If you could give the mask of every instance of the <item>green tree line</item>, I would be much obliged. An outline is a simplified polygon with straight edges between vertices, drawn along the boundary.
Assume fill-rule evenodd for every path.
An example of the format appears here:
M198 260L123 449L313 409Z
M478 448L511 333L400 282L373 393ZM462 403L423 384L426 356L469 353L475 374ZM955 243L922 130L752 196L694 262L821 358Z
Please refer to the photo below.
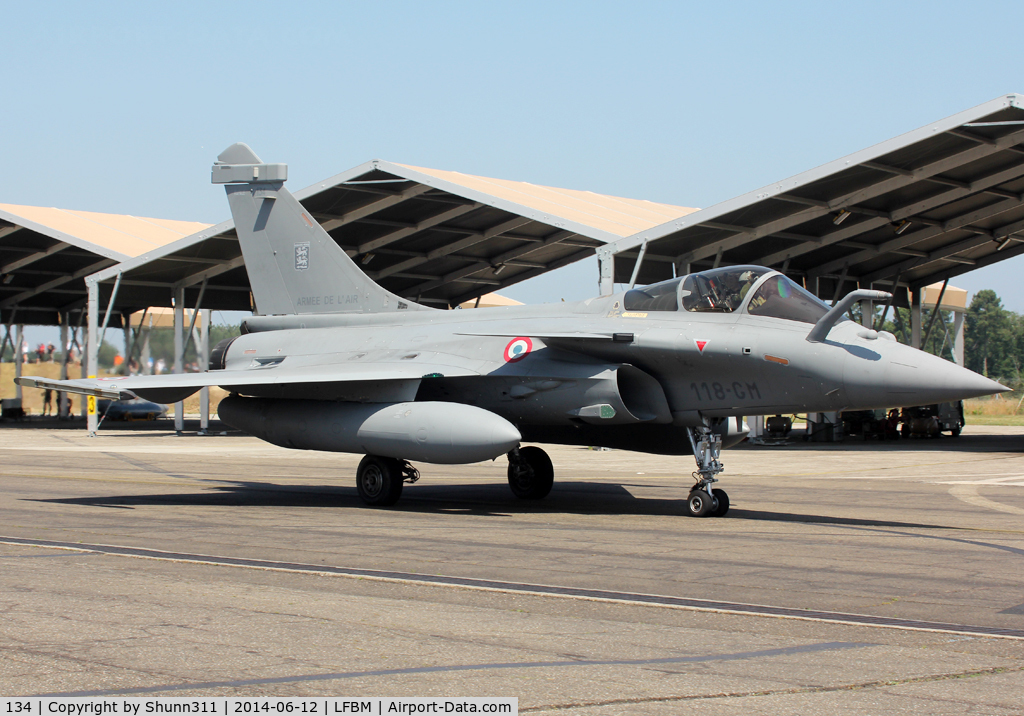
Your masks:
M151 331L149 343L150 347L150 354L154 361L163 359L169 372L173 365L174 347L174 339L173 328L156 328ZM211 325L209 343L211 351L222 340L240 335L240 326L233 326ZM188 343L184 357L184 363L187 365L197 361L197 346L194 340ZM145 336L144 333L134 354L137 360L141 350L141 343Z

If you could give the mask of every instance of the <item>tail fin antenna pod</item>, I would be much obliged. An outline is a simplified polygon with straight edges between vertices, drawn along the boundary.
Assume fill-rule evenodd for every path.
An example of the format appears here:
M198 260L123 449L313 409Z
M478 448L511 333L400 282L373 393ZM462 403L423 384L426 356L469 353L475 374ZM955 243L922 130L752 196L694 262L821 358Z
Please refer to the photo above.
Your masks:
M212 183L224 184L258 312L264 315L278 315L430 310L385 290L367 277L284 186L287 176L287 164L264 164L246 144L236 143L220 154L212 170Z

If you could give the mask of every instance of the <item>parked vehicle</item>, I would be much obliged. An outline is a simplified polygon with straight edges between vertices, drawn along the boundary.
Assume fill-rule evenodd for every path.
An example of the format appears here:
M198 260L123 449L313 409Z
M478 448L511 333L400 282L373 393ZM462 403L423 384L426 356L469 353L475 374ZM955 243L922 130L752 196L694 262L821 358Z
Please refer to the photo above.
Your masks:
M100 416L105 416L105 420L126 421L150 421L166 417L169 409L168 405L145 400L140 397L128 400L114 401L101 399L97 401L97 411Z
M947 431L954 437L959 436L965 423L964 416L963 401L955 401L936 404L903 408L901 418L903 423L902 430L903 437L920 436L936 437Z

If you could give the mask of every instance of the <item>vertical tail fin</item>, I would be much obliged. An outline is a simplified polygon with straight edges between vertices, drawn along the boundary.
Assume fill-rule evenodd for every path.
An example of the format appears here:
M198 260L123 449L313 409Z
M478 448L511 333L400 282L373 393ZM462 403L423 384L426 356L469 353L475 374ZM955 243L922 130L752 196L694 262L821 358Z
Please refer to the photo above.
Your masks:
M220 154L212 170L212 183L224 184L250 281L257 310L263 315L375 312L430 309L391 293L378 285L365 275L284 186L288 167L283 164L264 164L246 144L236 143Z

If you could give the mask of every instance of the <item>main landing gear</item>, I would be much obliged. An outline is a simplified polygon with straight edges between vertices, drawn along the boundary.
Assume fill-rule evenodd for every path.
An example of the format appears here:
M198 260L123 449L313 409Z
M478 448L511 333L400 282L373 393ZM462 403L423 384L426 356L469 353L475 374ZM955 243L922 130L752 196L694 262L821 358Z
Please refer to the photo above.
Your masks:
M517 498L536 500L546 497L552 489L553 483L553 467L550 459L546 452L538 447L529 446L514 449L508 453L508 481L511 489Z
M721 517L728 512L730 505L727 492L713 487L724 467L720 460L721 436L713 434L708 426L686 429L698 468L693 473L696 483L689 493L686 504L690 515L698 517L712 516ZM405 482L414 483L419 479L419 472L406 460L370 455L365 455L357 468L357 487L359 495L366 505L378 507L392 506L399 500ZM534 446L513 449L508 454L508 483L515 496L522 499L538 500L548 496L553 486L553 465L546 451Z
M706 426L694 428L686 428L698 469L692 473L696 483L690 492L687 501L687 509L692 516L699 517L711 516L722 517L729 511L729 499L726 491L711 487L717 480L716 475L723 471L724 466L719 460L721 448L721 436L712 434L711 429Z
M358 465L356 484L360 499L369 506L385 507L394 505L400 498L404 483L415 483L420 477L419 472L408 461L367 454ZM537 500L547 497L553 486L553 466L547 453L539 447L530 446L515 449L508 453L508 479L510 487L515 496L522 499Z
M357 489L360 497L366 505L382 507L395 505L401 495L404 482L415 483L419 478L419 472L408 461L385 457L367 455L361 461L357 469Z

